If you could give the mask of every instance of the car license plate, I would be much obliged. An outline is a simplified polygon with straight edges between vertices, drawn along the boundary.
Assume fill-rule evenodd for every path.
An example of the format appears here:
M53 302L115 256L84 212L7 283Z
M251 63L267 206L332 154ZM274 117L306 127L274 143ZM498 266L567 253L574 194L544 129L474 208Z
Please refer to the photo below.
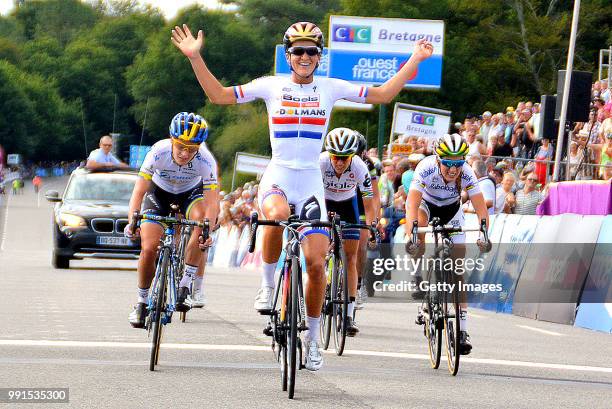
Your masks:
M96 242L97 240L97 244L102 245L125 246L129 246L133 245L132 241L129 239L125 237L112 237L98 236Z

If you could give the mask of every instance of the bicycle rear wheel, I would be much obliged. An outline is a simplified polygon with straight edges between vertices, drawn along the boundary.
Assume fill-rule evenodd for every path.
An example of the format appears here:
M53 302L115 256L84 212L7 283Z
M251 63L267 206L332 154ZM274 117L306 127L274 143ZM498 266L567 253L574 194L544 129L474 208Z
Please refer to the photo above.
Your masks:
M450 372L454 377L457 373L459 368L460 354L459 338L460 332L460 315L459 296L457 290L451 292L445 291L442 292L443 302L443 308L445 343L449 373ZM453 282L450 280L446 280L446 282Z
M295 388L295 381L297 365L298 320L298 281L299 283L298 276L300 273L300 262L298 256L293 256L291 260L291 284L290 299L288 305L290 306L289 310L288 363L288 395L289 399L293 399Z
M339 246L336 255L334 266L335 274L334 273L335 281L332 277L333 311L333 320L334 338L336 353L339 357L343 354L346 338L346 328L349 296L348 287L348 274L345 254L341 246Z
M163 329L162 316L165 308L167 280L167 273L169 265L169 249L164 248L160 256L159 263L160 268L158 271L157 287L154 289L155 299L154 303L155 307L153 313L152 322L153 328L152 341L149 371L154 371L155 367L158 363L160 346Z
M326 276L327 282L324 300L322 310L320 330L321 330L322 350L327 350L329 346L331 336L331 332L333 316L332 291L331 282L331 278L333 274L334 262L334 255L330 253L326 259Z

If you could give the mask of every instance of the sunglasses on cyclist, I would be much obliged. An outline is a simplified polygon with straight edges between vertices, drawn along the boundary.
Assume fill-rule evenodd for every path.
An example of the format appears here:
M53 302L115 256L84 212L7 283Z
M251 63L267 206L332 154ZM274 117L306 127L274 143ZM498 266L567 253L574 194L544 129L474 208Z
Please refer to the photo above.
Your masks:
M315 56L320 54L322 50L318 47L314 46L305 47L299 46L289 47L288 52L293 55L299 56L303 56L305 52L308 56Z
M337 155L331 154L329 155L331 159L339 161L346 161L353 157L355 155Z
M454 167L459 168L463 166L465 162L465 160L456 160L444 159L440 159L440 161L444 166L449 168Z

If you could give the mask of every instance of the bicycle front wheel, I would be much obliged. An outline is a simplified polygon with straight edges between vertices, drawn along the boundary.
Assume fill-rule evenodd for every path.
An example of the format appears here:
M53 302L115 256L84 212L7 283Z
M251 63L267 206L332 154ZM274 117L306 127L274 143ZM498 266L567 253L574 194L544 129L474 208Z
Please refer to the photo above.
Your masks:
M449 371L454 377L457 373L459 368L460 354L460 348L459 344L460 334L460 315L459 296L457 290L451 292L445 291L442 293L443 299L443 308L445 343Z
M300 262L298 256L293 256L291 262L291 287L289 304L290 308L289 315L289 325L288 366L288 395L289 399L293 399L295 388L295 381L297 365L298 320L298 303L299 299L298 288L298 276L300 273Z
M339 246L335 260L335 274L335 282L332 278L333 310L333 317L334 337L336 353L339 357L343 354L346 338L346 330L349 297L348 282L348 273L345 254L341 246Z
M167 275L170 257L169 249L164 248L160 256L159 263L157 286L154 290L155 297L153 314L152 318L153 332L150 359L150 371L154 371L155 367L158 363L160 346L163 329L162 316L164 313L166 297Z

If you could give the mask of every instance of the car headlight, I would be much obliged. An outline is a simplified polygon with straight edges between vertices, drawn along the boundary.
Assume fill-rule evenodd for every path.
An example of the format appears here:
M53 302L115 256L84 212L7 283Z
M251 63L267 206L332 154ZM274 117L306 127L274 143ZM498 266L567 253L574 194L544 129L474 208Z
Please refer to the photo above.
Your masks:
M85 221L82 217L67 213L60 213L59 216L59 222L60 226L69 227L83 227L87 226Z

